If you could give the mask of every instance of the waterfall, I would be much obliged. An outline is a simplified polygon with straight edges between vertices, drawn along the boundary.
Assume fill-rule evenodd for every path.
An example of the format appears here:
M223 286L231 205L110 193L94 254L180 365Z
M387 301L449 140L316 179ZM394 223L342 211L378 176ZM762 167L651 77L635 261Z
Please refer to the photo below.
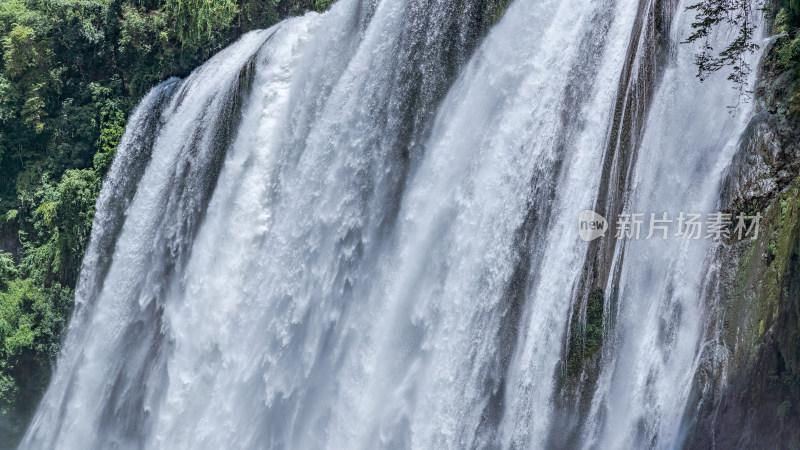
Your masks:
M170 80L154 88L134 111L104 185L76 293L76 307L53 378L20 448L108 449L565 447L618 448L679 446L690 427L695 374L710 354L725 358L708 331L706 287L714 275L713 241L601 239L588 244L578 238L577 217L586 208L605 213L610 222L619 212L709 212L718 208L719 187L751 112L748 103L728 112L738 95L720 72L701 85L694 77L693 46L681 45L693 19L684 2L668 0L515 0L498 23L483 37L478 0L341 0L324 14L311 13L244 36L182 80ZM576 382L564 379L572 317L584 316L587 291L605 291L603 342L594 370L579 371Z

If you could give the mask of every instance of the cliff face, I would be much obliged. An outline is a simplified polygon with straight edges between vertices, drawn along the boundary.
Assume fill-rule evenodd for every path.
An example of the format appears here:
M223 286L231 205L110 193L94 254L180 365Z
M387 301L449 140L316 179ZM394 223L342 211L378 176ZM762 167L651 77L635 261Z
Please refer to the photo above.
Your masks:
M800 153L800 118L791 106L797 83L797 76L794 70L781 67L777 60L779 51L773 40L760 67L759 81L753 99L756 109L723 188L721 205L735 216L742 212L747 215L762 214L758 237L724 246L716 256L719 265L718 302L711 310L713 314L711 335L716 337L716 351L696 381L697 410L687 436L687 446L694 448L800 448L800 178L797 173Z

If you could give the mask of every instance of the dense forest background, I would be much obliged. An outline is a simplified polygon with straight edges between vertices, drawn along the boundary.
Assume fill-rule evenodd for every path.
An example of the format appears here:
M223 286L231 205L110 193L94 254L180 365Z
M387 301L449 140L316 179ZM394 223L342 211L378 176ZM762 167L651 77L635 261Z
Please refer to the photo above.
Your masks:
M327 8L331 0L0 0L0 448L19 437L46 386L73 303L73 292L91 228L95 200L133 107L151 87L173 76L183 77L202 62L249 30L268 27L288 15ZM702 42L713 29L726 23L742 30L730 48L708 49L698 56L699 75L729 67L734 81L749 69L740 65L744 52L752 51L753 23L749 3L741 0L703 0L693 8L698 10L697 33L690 39ZM789 115L800 115L800 0L779 0L769 5L773 34L779 35L769 53L768 62L771 72L788 74ZM486 0L487 16L494 22L502 13L509 0Z

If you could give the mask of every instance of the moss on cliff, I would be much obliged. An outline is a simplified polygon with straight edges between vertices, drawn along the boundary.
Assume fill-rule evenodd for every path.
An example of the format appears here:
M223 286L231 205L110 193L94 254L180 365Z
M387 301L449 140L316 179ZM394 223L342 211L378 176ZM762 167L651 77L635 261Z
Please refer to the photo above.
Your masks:
M603 329L603 311L605 300L603 290L595 289L587 300L586 313L582 321L577 314L570 328L570 337L567 351L566 374L569 379L577 375L584 369L586 362L593 358L602 345Z
M487 21L490 26L498 22L505 12L512 0L488 0L486 8L486 15Z
M733 447L742 448L795 448L800 442L800 329L800 178L797 178L770 202L761 221L758 236L751 241L732 246L723 252L722 265L731 264L735 269L727 296L722 294L725 307L723 340L731 353L727 373L716 375L724 378L725 386L712 402L708 402L700 416L714 417L696 431L689 441L689 448L701 448L712 442L721 448Z
M771 203L762 220L758 238L754 240L742 256L737 273L734 296L749 305L753 324L748 340L753 351L765 338L767 333L772 333L781 341L791 341L792 345L783 346L787 357L787 369L796 374L800 374L800 349L797 338L800 327L800 291L798 291L798 257L800 237L800 178L798 178ZM781 318L793 320L781 321Z

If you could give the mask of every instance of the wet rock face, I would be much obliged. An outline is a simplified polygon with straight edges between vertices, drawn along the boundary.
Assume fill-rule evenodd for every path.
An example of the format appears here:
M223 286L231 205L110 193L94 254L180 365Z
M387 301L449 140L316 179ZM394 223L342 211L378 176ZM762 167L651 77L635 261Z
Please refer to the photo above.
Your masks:
M724 344L725 349L718 351L724 363L720 366L702 361L712 375L698 382L697 412L686 448L798 448L800 444L800 315L800 266L800 177L771 200L764 213L758 238L751 241L741 241L722 248L716 258L721 262L719 305L724 311L717 323L723 324L718 337Z
M761 72L760 80L755 89L755 104L757 112L763 112L771 116L771 127L775 132L782 150L786 157L786 168L793 168L797 174L798 160L800 156L800 115L793 111L790 105L798 83L797 74L792 70L779 69L774 61L774 57L768 57Z
M711 367L712 379L697 385L711 387L697 393L697 412L685 442L686 448L797 448L800 444L800 292L796 287L800 278L800 143L800 117L788 107L799 80L793 71L779 69L769 49L760 69L759 80L754 93L755 112L742 137L739 149L732 161L721 191L721 208L735 213L744 212L749 215L759 212L763 215L758 240L734 243L721 247L716 259L720 262L719 296L722 330L719 336L728 352L724 367Z
M786 184L791 181L791 177L785 166L785 157L775 131L776 120L774 116L765 112L761 112L753 117L747 128L739 150L733 159L731 165L729 175L722 189L722 204L730 208L739 210L744 209L751 200L761 198L774 196L780 186Z
M735 211L762 210L787 186L800 174L800 116L790 111L790 104L797 82L797 75L791 70L783 70L778 67L769 48L760 70L759 79L754 92L755 113L747 127L738 151L731 164L728 176L722 187L721 204L724 208Z

